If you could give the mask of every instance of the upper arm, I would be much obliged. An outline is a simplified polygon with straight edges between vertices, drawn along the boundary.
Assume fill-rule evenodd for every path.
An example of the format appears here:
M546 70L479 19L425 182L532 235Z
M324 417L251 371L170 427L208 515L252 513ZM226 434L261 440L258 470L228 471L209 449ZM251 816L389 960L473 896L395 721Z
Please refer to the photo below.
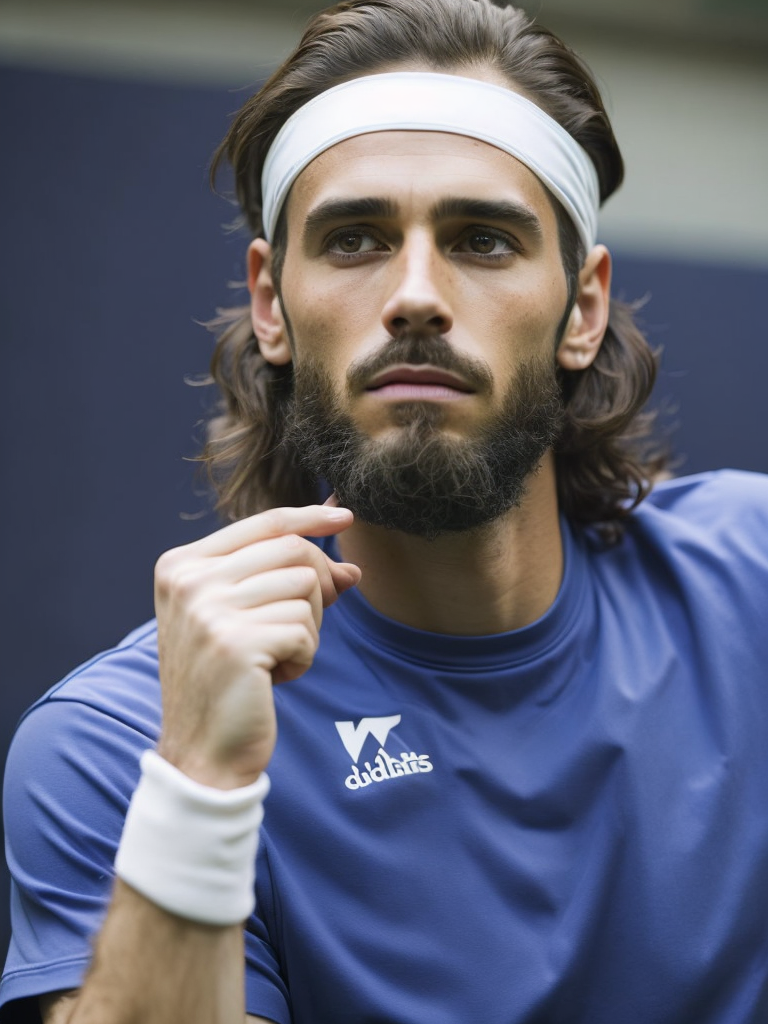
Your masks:
M13 934L6 965L7 999L34 1000L47 990L58 994L79 988L91 961L93 937L98 934L111 897L114 856L138 767L138 752L131 759L132 745L150 744L134 730L112 724L104 713L77 701L45 702L24 719L12 742L5 778L4 801L7 861L13 878L12 926ZM73 1007L50 997L46 1000L47 1024L65 1024ZM105 738L117 737L124 758L120 763L109 761Z
M4 803L7 863L13 879L12 923L13 935L6 966L9 999L35 998L45 991L70 991L80 986L91 959L93 938L99 931L113 891L113 864L129 800L139 774L139 755L153 741L138 728L118 721L108 711L74 699L50 699L34 708L23 720L12 741L5 774Z

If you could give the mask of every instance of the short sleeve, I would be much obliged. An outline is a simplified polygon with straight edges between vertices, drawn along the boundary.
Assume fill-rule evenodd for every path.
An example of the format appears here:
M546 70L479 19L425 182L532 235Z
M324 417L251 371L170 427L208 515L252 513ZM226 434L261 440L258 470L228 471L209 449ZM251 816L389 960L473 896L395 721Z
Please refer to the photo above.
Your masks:
M139 779L141 753L157 743L161 717L161 702L153 635L144 631L81 668L30 709L20 724L10 748L4 783L4 810L7 859L12 878L11 891L12 938L0 989L0 1024L38 1023L36 998L43 993L80 987L90 963L93 941L102 926L114 884L114 861L130 799ZM245 930L247 1012L291 1024L290 998L270 938L278 931L273 916L268 927L260 914L253 914ZM269 914L274 909L267 861L259 868Z
M100 928L112 892L114 858L129 800L138 779L138 757L154 740L133 727L110 717L105 711L77 701L52 700L35 707L23 721L11 745L5 778L4 803L7 859L12 878L11 904L12 938L0 993L2 1003L56 990L79 986L90 961L92 939ZM0 1020L10 1019L0 1009Z
M256 879L256 898L257 908L246 924L245 935L246 983L246 1009L249 1014L265 1017L279 1024L292 1024L292 1012L290 996L281 965L281 955L279 901L274 890L270 865L268 834L262 826L258 853ZM269 797L266 808L267 817L269 813Z

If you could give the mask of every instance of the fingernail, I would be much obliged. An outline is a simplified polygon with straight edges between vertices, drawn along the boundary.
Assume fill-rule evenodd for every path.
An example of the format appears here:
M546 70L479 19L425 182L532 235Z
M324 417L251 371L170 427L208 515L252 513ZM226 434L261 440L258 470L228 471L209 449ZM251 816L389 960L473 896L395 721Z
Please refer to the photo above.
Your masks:
M348 521L351 515L350 510L328 506L325 506L327 518L333 521Z
M325 507L338 507L338 499L335 493L331 493L331 494L323 503Z

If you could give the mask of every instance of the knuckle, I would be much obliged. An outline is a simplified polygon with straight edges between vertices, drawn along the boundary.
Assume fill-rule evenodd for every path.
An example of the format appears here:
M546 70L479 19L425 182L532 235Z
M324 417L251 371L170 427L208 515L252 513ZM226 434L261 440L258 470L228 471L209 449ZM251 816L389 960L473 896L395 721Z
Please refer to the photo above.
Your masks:
M282 534L286 531L287 526L285 510L280 508L273 508L262 513L262 526L269 532L277 535Z
M177 599L186 604L191 602L199 590L201 573L194 566L186 564L177 567L176 571L171 574L169 585L169 593Z
M310 630L307 626L303 625L299 642L299 647L304 659L308 664L312 662L318 647L318 643L317 636L314 630Z
M227 633L226 624L226 619L219 615L209 601L198 600L190 603L187 611L189 628L197 636L210 636L221 637Z
M156 581L155 586L158 602L166 611L176 615L182 614L190 617L191 623L208 622L211 610L216 597L216 591L211 586L203 566L188 561L166 564L156 571Z
M318 583L318 579L317 574L313 567L304 565L296 565L285 569L290 575L292 585L296 592L304 598L308 598L313 592Z
M260 646L253 635L241 629L237 617L212 613L201 608L198 612L198 623L205 642L205 646L212 663L221 667L222 678L228 676L233 670L237 673L245 669L253 659L254 651L258 651Z
M275 550L288 564L295 563L301 556L301 551L306 543L302 537L295 533L287 533L275 538L271 543L275 546Z
M156 586L161 593L166 593L170 590L178 558L177 549L170 549L161 554L155 563L154 576Z
M305 624L312 620L312 615L310 603L304 598L294 598L282 603L279 613L280 621L286 624Z
M225 628L213 628L208 632L210 647L215 661L223 666L242 661L242 644L238 642L237 635Z
M291 659L308 665L312 662L318 646L314 633L306 623L294 623L285 626L286 639L291 646Z
M299 575L304 586L311 590L318 584L318 578L317 573L313 567L309 566L299 566Z

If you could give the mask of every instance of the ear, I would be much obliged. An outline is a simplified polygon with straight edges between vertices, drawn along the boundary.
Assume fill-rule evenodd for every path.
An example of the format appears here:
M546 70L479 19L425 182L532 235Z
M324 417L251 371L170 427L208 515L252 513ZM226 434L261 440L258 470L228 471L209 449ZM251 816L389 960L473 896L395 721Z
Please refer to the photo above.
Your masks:
M258 238L251 243L248 250L248 284L251 295L251 320L261 353L266 361L274 365L285 365L291 361L291 351L288 334L272 275L272 257L271 246L264 239Z
M605 246L599 244L591 250L579 275L578 294L557 352L557 361L562 368L568 370L583 370L590 366L597 355L608 325L610 298L611 270L612 266L610 254Z

